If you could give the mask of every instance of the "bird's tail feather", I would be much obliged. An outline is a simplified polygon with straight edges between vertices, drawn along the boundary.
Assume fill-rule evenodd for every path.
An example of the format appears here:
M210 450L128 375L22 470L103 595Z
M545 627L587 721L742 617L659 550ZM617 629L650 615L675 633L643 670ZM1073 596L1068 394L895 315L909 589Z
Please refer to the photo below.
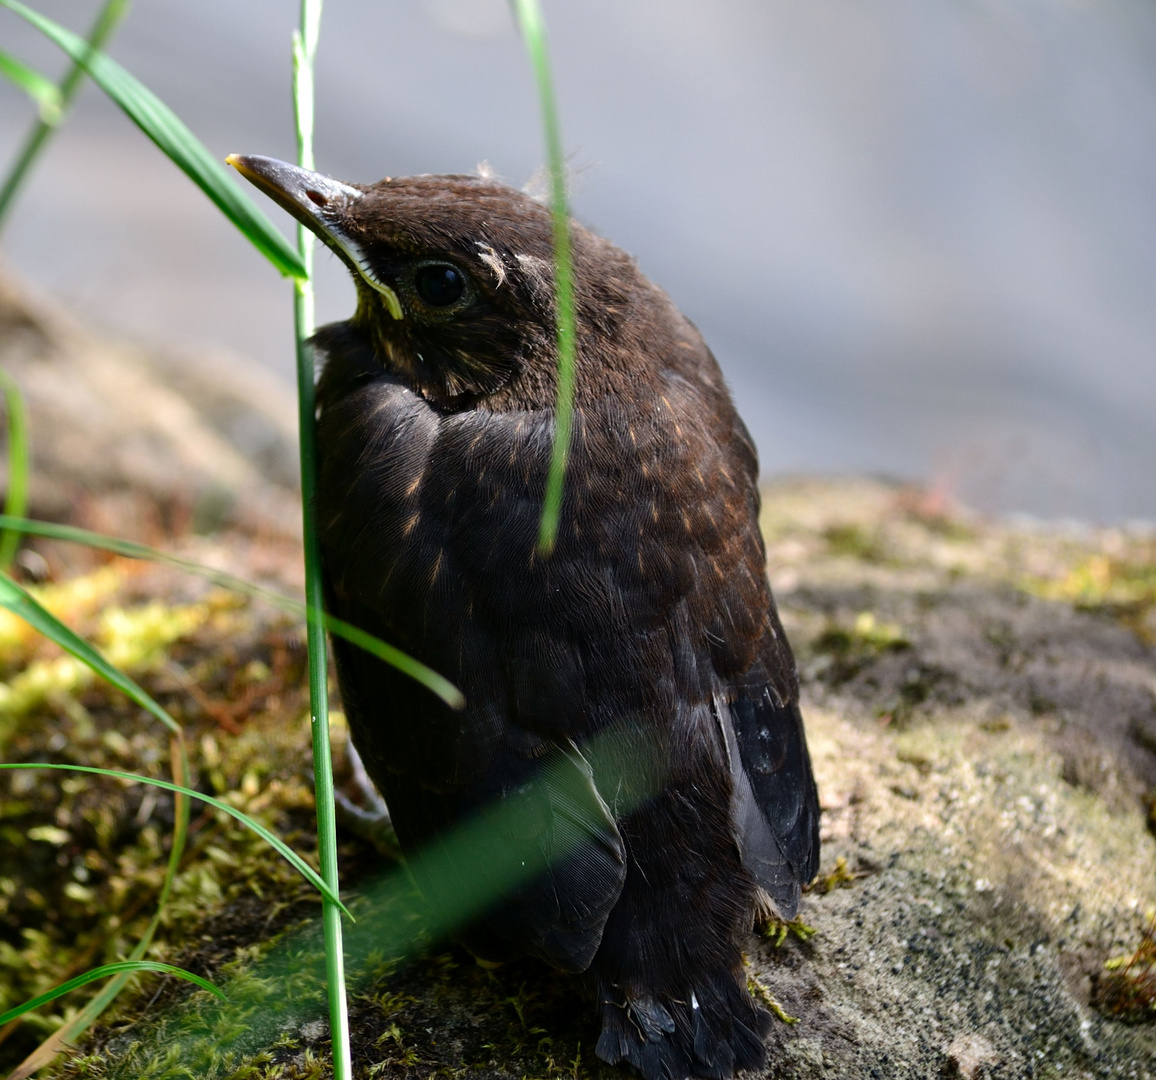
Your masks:
M691 1077L727 1080L740 1071L763 1068L767 1059L764 1043L771 1022L770 1015L753 1001L743 984L741 972L722 970L703 979L681 999L625 994L616 988L605 988L599 995L603 1029L596 1048L598 1056L612 1065L626 1060L648 1080L686 1080Z

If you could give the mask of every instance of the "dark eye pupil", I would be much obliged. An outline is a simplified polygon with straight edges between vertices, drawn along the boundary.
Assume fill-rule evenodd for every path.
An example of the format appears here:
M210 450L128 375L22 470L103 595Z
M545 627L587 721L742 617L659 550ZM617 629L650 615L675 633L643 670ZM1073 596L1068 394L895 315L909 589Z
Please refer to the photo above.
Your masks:
M415 277L415 286L417 294L424 303L432 307L447 307L460 300L465 291L466 284L462 273L452 266L443 264L425 266L419 269Z

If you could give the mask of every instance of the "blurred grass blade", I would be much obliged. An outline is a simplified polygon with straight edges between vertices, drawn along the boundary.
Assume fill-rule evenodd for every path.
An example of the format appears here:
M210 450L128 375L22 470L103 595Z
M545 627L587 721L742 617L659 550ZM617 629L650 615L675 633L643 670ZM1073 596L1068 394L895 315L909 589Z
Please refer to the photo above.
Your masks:
M33 127L0 188L0 230L17 196L32 167L66 113L84 80L85 70L81 63L74 61L57 88L57 116L46 115L42 105L40 119ZM130 0L106 0L91 28L86 43L88 50L100 49L113 33L129 9Z
M25 92L39 107L41 121L53 127L59 120L61 115L61 94L58 86L49 79L6 52L0 49L0 74Z
M35 629L86 665L177 734L181 733L180 727L167 711L130 678L107 661L94 647L59 620L6 574L0 574L0 605L30 624Z
M281 273L293 277L302 277L306 272L299 256L252 201L227 174L226 170L168 107L122 67L101 52L93 50L82 38L15 0L0 0L0 4L32 24L85 68L89 75L137 125L210 199Z
M351 914L336 894L302 858L273 833L247 814L212 796L159 779L122 771L63 763L0 763L0 770L25 769L50 769L95 774L150 785L182 794L189 798L205 803L228 814L256 833L280 854L312 885L324 896L352 919Z
M303 619L306 615L306 607L302 602L214 568L144 545L70 526L0 514L0 529L81 544L125 557L155 562L201 578L219 586L268 603ZM461 709L465 703L464 696L454 684L426 665L379 638L334 616L322 614L322 622L330 632L349 641L394 667L427 688L452 708Z
M176 976L192 982L224 1001L228 1000L224 992L204 978L184 969L160 962L137 960L111 963L91 970L64 983L0 1015L0 1025L5 1023L54 1000L73 990L108 976L141 972L154 972Z
M6 371L0 368L0 390L4 395L7 419L7 488L4 507L4 517L21 517L26 513L30 465L30 456L26 405L18 384ZM18 531L5 529L0 535L0 570L6 571L11 565L19 545L20 535Z
M565 475L570 449L574 400L576 333L570 226L565 165L544 24L537 0L512 0L514 12L534 70L542 116L550 184L554 240L555 292L557 327L557 382L555 430L538 539L538 552L549 556L556 542L560 521Z
M364 1001L381 990L383 971L395 971L407 959L430 954L431 945L477 917L496 901L508 900L553 861L571 859L591 835L567 825L578 768L585 777L598 776L599 791L612 795L613 814L620 819L666 787L667 774L660 748L629 722L595 734L580 750L562 751L567 760L549 760L518 789L477 810L407 856L405 867L391 867L375 879L361 881L355 900L361 921L345 929L350 984ZM322 1016L324 962L315 921L286 932L271 948L237 970L225 987L231 1000L227 1006L200 999L173 1009L165 1017L162 1066L121 1070L127 1076L162 1076L171 1062L180 1062L180 1076L217 1076L223 1056L237 1062L261 1053L287 1031L297 1031ZM527 816L527 806L553 805L561 811L551 838L529 825L539 812ZM149 1060L130 1059L133 1067Z

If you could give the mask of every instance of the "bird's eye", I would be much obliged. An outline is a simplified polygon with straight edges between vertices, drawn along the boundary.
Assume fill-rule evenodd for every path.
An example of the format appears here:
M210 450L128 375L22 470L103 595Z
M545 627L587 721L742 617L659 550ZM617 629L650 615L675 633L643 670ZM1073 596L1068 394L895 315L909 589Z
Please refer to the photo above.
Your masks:
M422 302L431 308L445 308L456 304L466 294L467 284L464 274L455 267L446 263L435 263L421 266L414 276L414 289Z

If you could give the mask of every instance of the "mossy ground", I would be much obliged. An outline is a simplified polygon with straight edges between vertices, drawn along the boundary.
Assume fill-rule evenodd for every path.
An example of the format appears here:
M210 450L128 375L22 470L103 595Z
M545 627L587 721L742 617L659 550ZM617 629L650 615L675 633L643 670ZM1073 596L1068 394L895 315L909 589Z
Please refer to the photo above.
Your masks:
M824 870L800 913L808 932L751 936L751 971L798 1024L775 1023L772 1076L1152 1077L1156 1030L1142 1008L1113 1012L1108 961L1139 950L1156 892L1156 843L1146 824L1156 787L1156 673L1152 536L1111 531L1073 533L995 526L942 510L924 497L866 483L780 485L768 494L764 516L772 580L801 665L808 731L823 798ZM142 977L52 1074L73 1077L322 1077L330 1075L315 896L277 856L230 818L196 809L187 858L151 954L219 981L232 997L226 1008L176 981ZM235 801L312 859L313 823L301 633L281 617L160 571L117 560L45 585L43 600L114 655L186 726L195 786ZM362 1077L621 1075L595 1061L596 1019L580 984L529 962L486 972L453 946L427 941L412 891L366 844L342 835L343 884L359 922L349 930L355 1070ZM152 912L173 820L169 796L102 778L27 772L0 777L0 1009L88 967L125 956ZM0 752L5 760L75 761L168 776L168 737L150 718L63 661L19 626L0 621ZM84 991L0 1034L0 1069L14 1065L86 995Z

